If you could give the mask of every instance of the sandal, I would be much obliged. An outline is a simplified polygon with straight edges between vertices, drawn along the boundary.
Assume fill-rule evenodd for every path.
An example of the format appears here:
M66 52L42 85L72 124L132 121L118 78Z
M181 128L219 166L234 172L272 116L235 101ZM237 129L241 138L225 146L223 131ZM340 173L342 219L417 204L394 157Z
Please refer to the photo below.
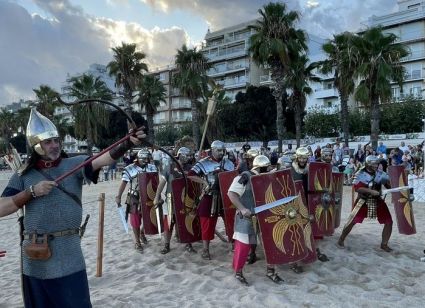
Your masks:
M253 264L258 260L256 254L257 253L250 253L248 258L247 260L247 264Z
M331 260L325 255L326 254L321 253L319 249L317 247L316 251L318 260L322 261L320 262L326 262Z
M166 253L170 252L170 245L171 244L167 243L163 246L165 247L159 252L162 254L168 254Z
M298 274L303 273L304 271L303 267L299 265L296 263L295 263L291 265L290 268L292 271Z
M142 243L146 245L148 242L148 241L144 233L142 233L140 234L140 238L142 242Z
M389 244L381 244L380 248L385 251L388 252L390 252L394 250L387 245Z
M192 253L197 253L195 249L193 248L191 243L187 243L189 244L186 244L185 249L187 252Z
M137 252L142 253L143 251L143 247L140 242L136 242L135 244L135 248Z
M285 281L276 273L274 268L267 268L267 272L266 276L275 283L277 284L281 284Z
M240 272L236 272L235 274L235 278L242 284L246 286L250 286L249 285L246 279L243 275L241 271Z
M205 260L211 260L211 257L209 251L210 250L204 249L201 255L201 257Z

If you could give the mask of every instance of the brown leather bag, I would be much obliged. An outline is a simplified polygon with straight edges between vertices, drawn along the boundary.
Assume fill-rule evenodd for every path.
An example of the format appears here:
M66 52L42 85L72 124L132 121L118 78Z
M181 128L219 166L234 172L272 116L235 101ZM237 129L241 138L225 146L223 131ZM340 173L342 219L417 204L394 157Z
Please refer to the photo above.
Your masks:
M32 238L31 243L26 246L25 247L25 252L28 257L33 260L48 260L51 256L51 251L48 245L48 235L46 234L45 233L41 239L37 239L37 234L32 234Z

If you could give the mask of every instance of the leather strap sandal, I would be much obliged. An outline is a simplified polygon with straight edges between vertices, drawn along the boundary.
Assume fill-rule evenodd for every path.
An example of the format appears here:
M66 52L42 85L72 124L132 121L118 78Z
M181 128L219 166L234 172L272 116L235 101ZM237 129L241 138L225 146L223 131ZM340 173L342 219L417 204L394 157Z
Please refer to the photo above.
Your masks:
M266 276L275 283L277 284L281 284L285 281L276 273L275 269L271 268L269 268L268 267Z
M243 275L241 271L240 272L236 272L235 274L235 278L242 284L246 286L248 286L249 285L246 279Z

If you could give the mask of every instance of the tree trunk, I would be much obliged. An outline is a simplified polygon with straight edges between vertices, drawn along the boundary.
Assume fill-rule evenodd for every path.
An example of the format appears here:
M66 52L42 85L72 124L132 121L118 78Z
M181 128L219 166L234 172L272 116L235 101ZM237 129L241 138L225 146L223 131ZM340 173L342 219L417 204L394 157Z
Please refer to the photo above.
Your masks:
M154 118L154 113L150 111L149 112L147 111L146 115L149 132L148 130L148 138L149 142L154 143L155 136L154 131L154 123L153 116Z
M371 144L373 149L377 149L379 134L380 130L379 126L380 120L380 112L379 99L377 98L372 98L371 103L371 133L370 138Z
M282 153L282 147L284 134L286 130L285 129L285 125L284 112L282 102L282 98L284 90L283 81L283 73L281 68L273 68L271 76L274 83L274 87L272 93L275 99L276 103L276 126L278 141L278 153Z
M296 136L297 148L300 147L301 133L301 123L302 125L301 116L301 112L300 108L296 107L295 108L295 119Z
M199 147L200 140L199 123L199 113L196 105L196 101L195 100L191 100L191 104L192 122L192 131L194 142L196 146L197 150Z
M340 113L342 130L344 135L344 141L345 147L349 147L349 120L348 101L348 96L344 95L340 95L341 109Z

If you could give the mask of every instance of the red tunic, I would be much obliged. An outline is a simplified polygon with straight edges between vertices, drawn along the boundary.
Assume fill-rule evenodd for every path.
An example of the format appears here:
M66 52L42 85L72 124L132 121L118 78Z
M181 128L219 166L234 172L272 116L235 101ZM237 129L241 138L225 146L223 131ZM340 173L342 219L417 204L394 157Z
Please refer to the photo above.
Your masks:
M392 223L392 218L387 205L383 199L379 198L378 197L377 204L377 218L379 223L382 224L388 224ZM356 215L353 220L354 223L362 223L363 221L367 216L367 211L368 207L364 203ZM367 184L360 182L357 183L353 185L356 192L360 188L364 187L368 188ZM360 201L360 197L356 201L355 205Z

